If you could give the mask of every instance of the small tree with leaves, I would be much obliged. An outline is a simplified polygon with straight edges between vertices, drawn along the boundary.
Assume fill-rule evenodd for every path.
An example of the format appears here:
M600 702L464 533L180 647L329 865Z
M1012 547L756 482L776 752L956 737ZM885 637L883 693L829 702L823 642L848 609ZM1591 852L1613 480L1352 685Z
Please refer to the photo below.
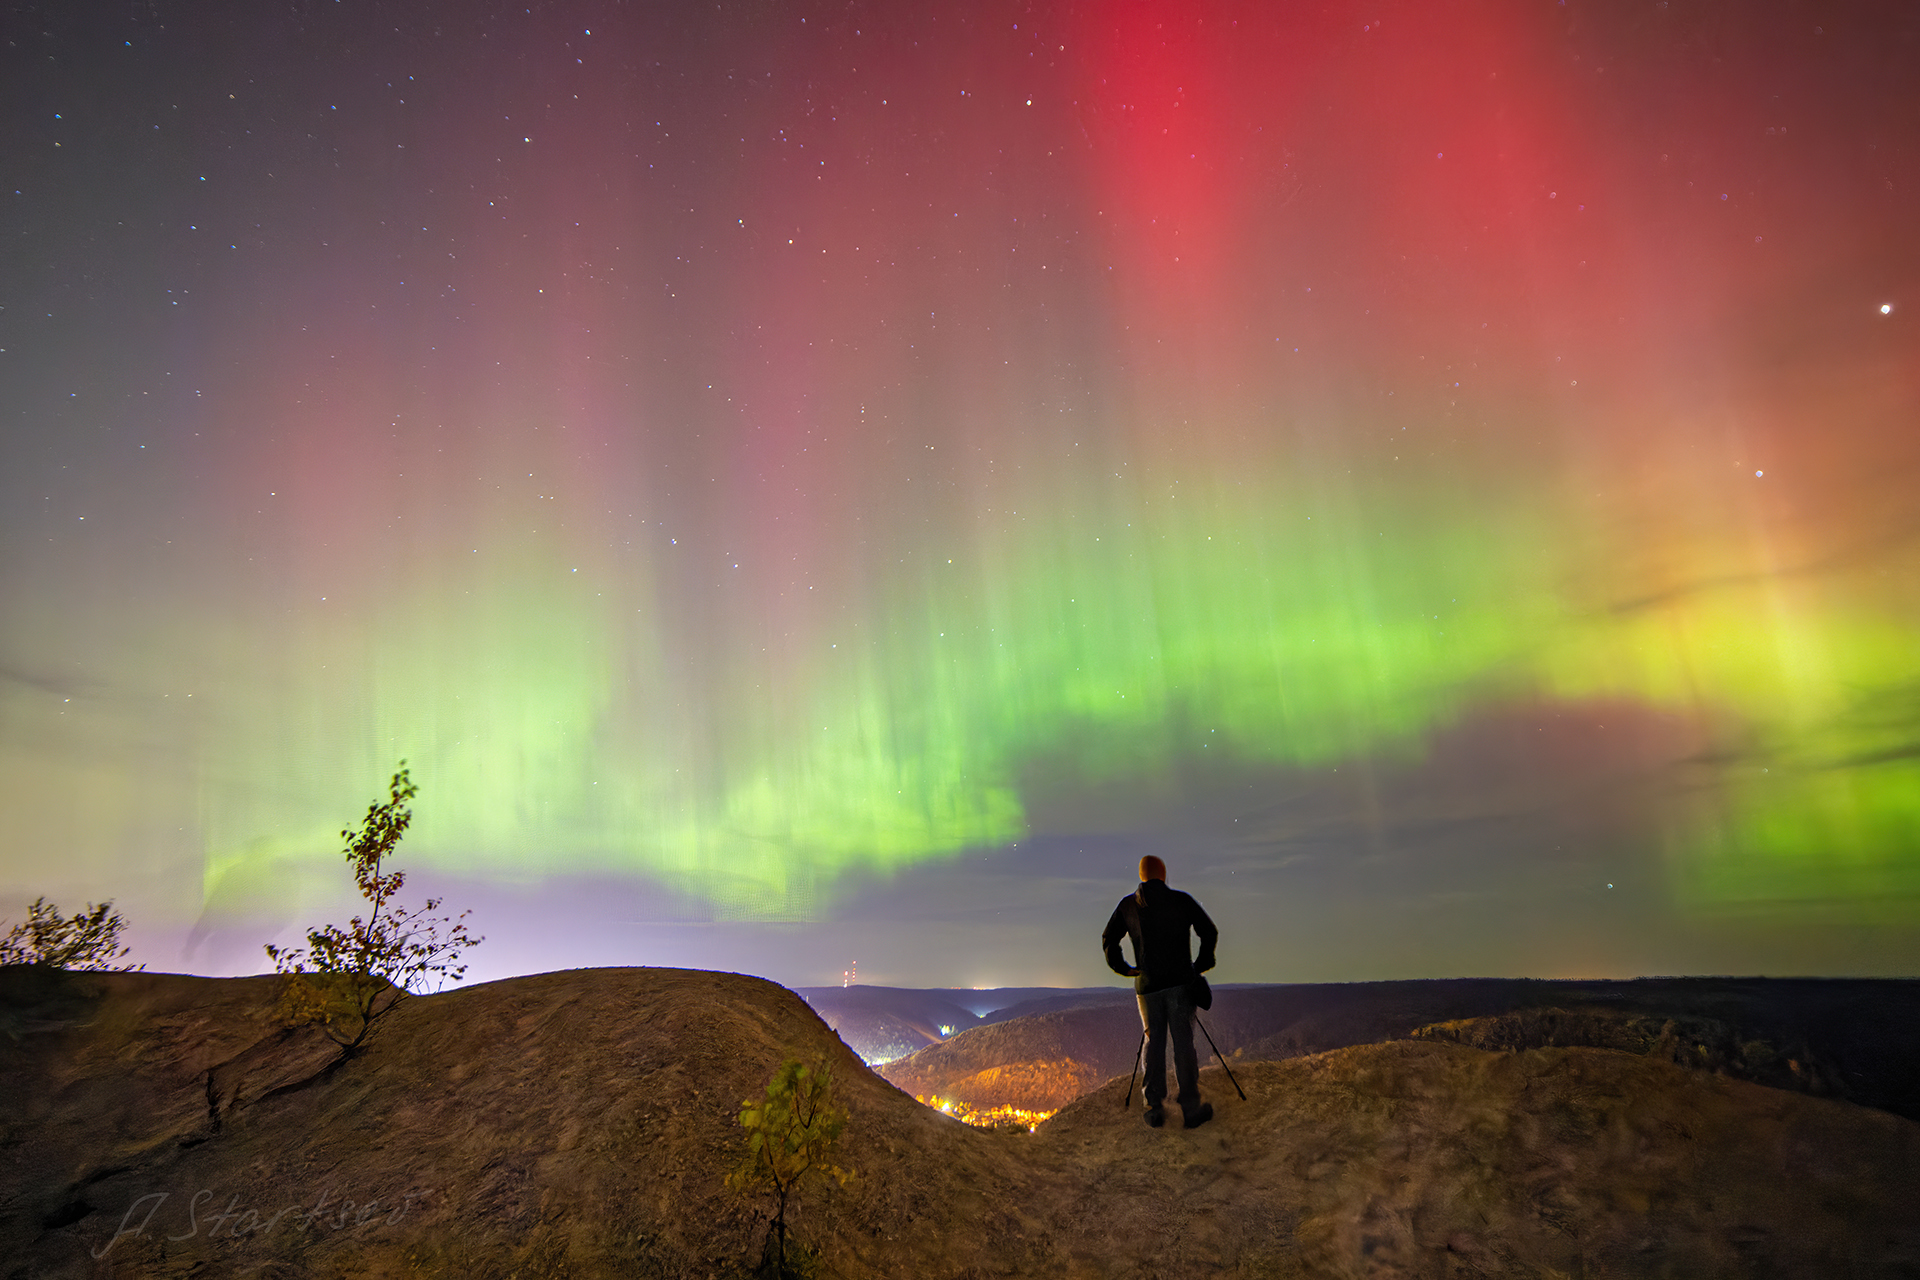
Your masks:
M846 1188L856 1176L833 1163L833 1149L850 1116L834 1099L831 1067L823 1060L811 1065L790 1058L776 1070L765 1089L764 1098L742 1100L739 1122L746 1132L746 1148L742 1160L728 1178L729 1187L745 1193L770 1188L775 1203L764 1254L764 1271L780 1280L812 1274L811 1256L796 1245L790 1252L787 1212L797 1193L807 1184L833 1181Z
M264 947L284 979L279 1013L291 1025L320 1024L347 1057L361 1049L377 1025L409 994L419 991L430 980L444 981L464 977L466 965L456 963L463 952L484 940L466 931L466 911L455 918L437 914L442 900L428 897L420 911L409 910L395 900L405 884L405 872L383 868L412 821L408 802L418 793L403 760L391 781L388 800L371 804L359 830L343 829L344 854L368 908L365 918L356 915L345 928L329 924L308 931L306 947Z
M70 970L127 972L145 969L144 965L114 964L129 954L130 949L119 944L119 932L127 925L123 916L112 910L112 900L96 905L91 903L70 917L63 916L58 908L41 897L28 906L28 919L14 926L0 943L0 964L23 964Z

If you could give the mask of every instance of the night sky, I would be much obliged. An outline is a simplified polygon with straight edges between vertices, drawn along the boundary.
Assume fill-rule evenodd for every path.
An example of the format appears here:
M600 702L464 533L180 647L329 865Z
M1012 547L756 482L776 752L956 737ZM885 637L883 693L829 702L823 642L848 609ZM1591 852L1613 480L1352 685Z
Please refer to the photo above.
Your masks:
M1920 19L1905 3L977 3L418 3L129 0L6 6L0 101L0 911L114 898L149 968L223 974L267 969L260 946L352 910L339 841L404 757L421 789L397 865L474 917L480 978L593 963L746 970L796 984L1006 985L1107 983L1097 935L1146 851L1221 924L1221 980L1920 972Z

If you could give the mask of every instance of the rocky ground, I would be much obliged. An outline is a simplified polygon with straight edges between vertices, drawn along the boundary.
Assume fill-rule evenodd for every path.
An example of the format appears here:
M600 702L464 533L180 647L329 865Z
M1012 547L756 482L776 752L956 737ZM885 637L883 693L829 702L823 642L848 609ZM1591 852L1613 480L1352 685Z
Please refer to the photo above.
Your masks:
M22 1277L266 1276L718 1277L746 1275L765 1229L762 1208L723 1186L739 1149L738 1106L787 1055L830 1059L853 1117L842 1144L859 1181L801 1204L795 1225L822 1250L827 1274L852 1278L1031 1276L1892 1276L1920 1274L1920 1124L1885 1112L1687 1069L1651 1055L1594 1047L1480 1048L1453 1040L1397 1041L1235 1068L1249 1098L1241 1102L1216 1067L1204 1076L1219 1117L1198 1131L1150 1130L1120 1105L1124 1076L1081 1096L1033 1134L971 1130L923 1107L865 1069L797 996L755 978L676 970L590 970L516 978L407 1002L363 1056L338 1066L315 1032L287 1033L272 1021L274 981L137 974L52 974L0 969L0 1066L0 1274Z

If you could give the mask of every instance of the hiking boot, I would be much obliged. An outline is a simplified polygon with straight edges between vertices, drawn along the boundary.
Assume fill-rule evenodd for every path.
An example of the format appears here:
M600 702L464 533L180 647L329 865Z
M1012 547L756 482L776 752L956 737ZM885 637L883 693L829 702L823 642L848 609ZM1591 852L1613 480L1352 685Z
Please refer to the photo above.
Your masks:
M1187 1129L1194 1129L1204 1124L1213 1118L1214 1112L1210 1103L1203 1102L1197 1109L1184 1117L1183 1126Z
M1145 1123L1150 1127L1159 1128L1163 1126L1165 1121L1165 1114L1162 1106L1156 1105L1147 1108L1144 1114Z

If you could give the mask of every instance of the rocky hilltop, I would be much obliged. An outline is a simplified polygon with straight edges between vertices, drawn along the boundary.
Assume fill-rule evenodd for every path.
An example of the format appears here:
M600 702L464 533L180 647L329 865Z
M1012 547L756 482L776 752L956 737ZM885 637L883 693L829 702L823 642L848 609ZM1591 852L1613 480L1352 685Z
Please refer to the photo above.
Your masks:
M8 1102L0 1145L0 1273L12 1277L287 1276L720 1277L745 1275L758 1253L764 1211L723 1186L740 1144L734 1113L785 1056L827 1056L854 1116L842 1144L859 1182L801 1203L795 1223L841 1277L1530 1275L1907 1275L1920 1267L1920 1229L1911 1210L1920 1175L1920 1124L1886 1112L1736 1080L1609 1047L1488 1048L1462 1042L1498 1029L1238 1065L1245 1102L1211 1069L1204 1083L1220 1114L1200 1131L1150 1130L1120 1106L1125 1077L1104 1082L1031 1134L971 1130L924 1107L868 1071L797 996L741 975L646 969L572 971L486 984L407 1002L363 1055L342 1064L312 1031L290 1033L273 1022L274 979L0 971L0 1093Z

